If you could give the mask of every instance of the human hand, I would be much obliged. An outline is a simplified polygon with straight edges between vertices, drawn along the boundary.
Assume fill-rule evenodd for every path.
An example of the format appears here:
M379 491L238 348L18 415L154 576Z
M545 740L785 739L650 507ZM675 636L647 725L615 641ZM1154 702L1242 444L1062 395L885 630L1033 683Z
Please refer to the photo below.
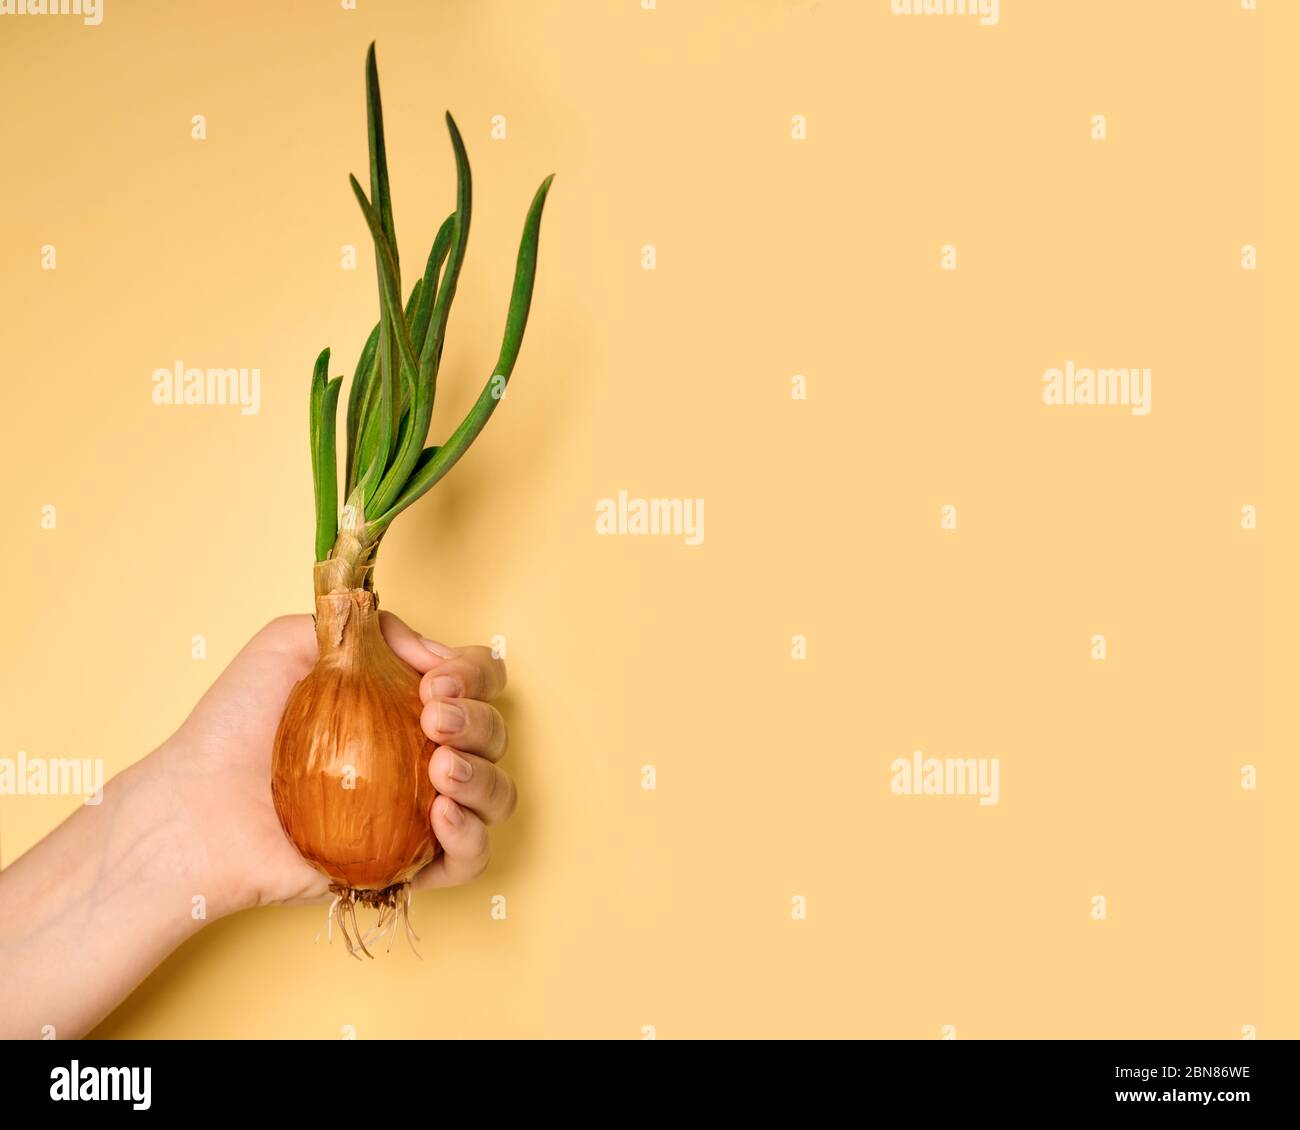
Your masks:
M209 689L181 728L158 749L108 782L98 804L84 806L0 875L0 1038L84 1035L167 955L208 920L247 907L324 897L328 882L300 857L279 826L270 788L272 742L290 690L315 664L317 645L311 616L278 618L256 634ZM440 852L413 880L416 888L457 884L477 876L488 862L487 826L510 816L515 804L515 785L496 765L506 748L506 729L499 713L487 703L505 687L504 665L481 646L456 649L425 641L399 620L383 612L380 626L393 652L421 673L422 729L436 745L428 770L438 795L429 814Z
M214 886L208 900L217 915L254 906L309 901L326 895L329 881L301 858L278 824L270 788L272 741L290 691L316 662L317 648L312 616L279 617L256 634L217 679L176 734L153 755L182 805L196 841L195 847ZM422 730L437 745L428 767L438 797L429 813L439 853L413 880L413 889L461 884L482 873L489 859L488 825L508 819L517 802L514 784L496 763L507 749L506 727L500 713L488 703L505 687L505 666L484 647L451 648L422 639L397 617L381 611L381 627L388 644L399 657L421 674Z

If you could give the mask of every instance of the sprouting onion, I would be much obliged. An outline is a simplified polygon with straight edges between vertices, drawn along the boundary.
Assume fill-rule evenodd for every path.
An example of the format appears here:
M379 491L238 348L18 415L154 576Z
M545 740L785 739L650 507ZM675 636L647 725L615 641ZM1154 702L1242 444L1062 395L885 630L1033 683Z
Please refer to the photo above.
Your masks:
M427 769L433 747L420 730L419 676L389 649L380 631L372 574L377 550L394 519L432 488L459 460L492 415L512 374L522 343L532 298L541 217L552 178L543 180L527 211L499 358L483 390L466 416L441 446L426 446L448 321L467 245L471 214L471 174L463 140L451 114L445 115L457 171L456 207L438 229L422 273L403 302L374 44L366 59L370 194L352 177L351 186L374 243L381 315L361 350L345 406L344 506L339 507L336 421L343 377L329 378L330 350L316 359L311 383L309 432L315 503L314 579L318 660L312 672L291 691L273 747L272 792L281 825L302 856L331 881L330 923L338 921L350 953L369 953L356 920L356 903L379 909L378 932L409 930L410 879L437 851L428 816L435 795Z

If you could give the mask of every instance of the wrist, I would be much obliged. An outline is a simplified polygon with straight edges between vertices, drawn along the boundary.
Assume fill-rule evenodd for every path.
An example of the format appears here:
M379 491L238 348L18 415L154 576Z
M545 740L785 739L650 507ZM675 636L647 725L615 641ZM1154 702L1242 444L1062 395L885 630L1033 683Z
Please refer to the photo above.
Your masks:
M191 936L215 913L194 900L210 884L201 854L186 833L183 809L155 754L108 781L99 803L84 806L0 875L0 1038L56 1032L61 1038L87 1033L170 952Z
M145 897L182 937L198 931L203 925L242 908L234 886L225 877L221 865L219 830L213 826L199 780L184 771L175 736L110 783L105 794L120 782L116 821L122 832L116 838L120 867L132 869L145 889Z

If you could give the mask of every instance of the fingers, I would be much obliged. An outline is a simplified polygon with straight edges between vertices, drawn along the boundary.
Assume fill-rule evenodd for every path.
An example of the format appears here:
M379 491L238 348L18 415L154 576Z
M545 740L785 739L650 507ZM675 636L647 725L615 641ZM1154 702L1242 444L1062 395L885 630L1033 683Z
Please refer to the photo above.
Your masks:
M414 669L422 674L444 661L444 653L453 653L453 649L422 637L396 616L386 611L380 611L380 624L385 640L396 654Z
M500 713L489 704L470 698L435 698L426 703L421 714L421 725L426 735L437 743L451 745L458 750L479 755L493 761L499 760L507 749L507 730Z
M418 874L413 884L416 889L456 885L471 880L481 874L488 864L490 854L487 828L481 819L446 796L439 796L431 806L430 819L435 835L442 847L442 853Z
M465 697L489 702L500 694L507 682L504 661L494 657L490 649L480 646L470 646L455 649L445 648L449 655L436 661L436 665L428 669L421 682L420 691L422 699L427 702L436 697Z
M485 825L497 824L509 818L514 811L517 801L516 788L510 776L487 759L463 752L443 745L435 751L429 762L429 776L437 791L479 817Z
M440 794L431 806L430 821L443 852L415 878L416 889L465 883L481 874L490 859L487 826L508 819L517 804L517 793L512 779L494 764L506 752L507 731L500 713L486 701L500 694L506 683L505 666L486 648L477 646L446 650L434 665L426 669L419 690L424 704L420 725L430 739L440 744L429 761L429 777Z

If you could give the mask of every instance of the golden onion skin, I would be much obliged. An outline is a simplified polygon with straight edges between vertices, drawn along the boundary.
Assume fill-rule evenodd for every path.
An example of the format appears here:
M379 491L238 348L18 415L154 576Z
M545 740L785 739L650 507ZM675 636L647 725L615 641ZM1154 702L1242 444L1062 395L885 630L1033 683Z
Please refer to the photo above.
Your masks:
M272 789L275 808L284 831L302 856L337 887L352 891L377 891L405 882L434 858L437 849L430 822L430 809L436 794L427 772L434 747L421 730L420 676L392 651L381 633L375 593L359 588L316 596L317 665L291 692L273 744Z

